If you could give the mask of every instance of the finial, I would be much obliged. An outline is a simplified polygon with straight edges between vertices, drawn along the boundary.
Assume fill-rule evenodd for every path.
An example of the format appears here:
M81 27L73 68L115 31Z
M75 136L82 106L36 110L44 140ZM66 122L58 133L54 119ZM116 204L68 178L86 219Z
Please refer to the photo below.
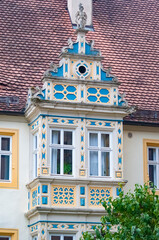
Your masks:
M76 17L77 29L84 29L86 24L87 18L87 16L85 12L84 13L84 8L82 4L80 2L79 7L79 12L78 10L75 16Z

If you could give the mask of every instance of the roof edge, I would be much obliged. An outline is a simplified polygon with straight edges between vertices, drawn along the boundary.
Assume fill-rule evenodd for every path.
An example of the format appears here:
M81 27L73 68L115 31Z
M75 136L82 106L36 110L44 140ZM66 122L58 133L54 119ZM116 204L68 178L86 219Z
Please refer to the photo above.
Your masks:
M9 111L0 111L0 115L4 115L17 116L24 116L24 110L23 112L13 111L15 112Z
M159 127L159 121L158 123L150 122L136 121L127 120L123 120L123 124L125 125L129 125L130 127L130 125L134 126L132 125L137 126L144 126L155 127Z

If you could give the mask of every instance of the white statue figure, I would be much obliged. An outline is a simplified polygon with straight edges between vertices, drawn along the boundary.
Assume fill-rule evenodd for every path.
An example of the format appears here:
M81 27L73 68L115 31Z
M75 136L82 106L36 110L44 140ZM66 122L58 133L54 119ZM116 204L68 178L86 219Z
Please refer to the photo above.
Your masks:
M84 29L86 24L87 18L87 16L85 12L84 13L84 8L82 4L80 2L79 7L79 11L77 12L75 17L76 17L77 28L80 29Z

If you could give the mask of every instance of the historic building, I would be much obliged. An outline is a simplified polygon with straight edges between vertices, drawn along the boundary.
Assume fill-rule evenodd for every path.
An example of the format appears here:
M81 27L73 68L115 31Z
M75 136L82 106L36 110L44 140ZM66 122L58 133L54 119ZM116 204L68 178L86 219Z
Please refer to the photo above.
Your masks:
M102 6L110 7L108 1L90 1L79 1L67 0L68 9L64 9L66 1L62 0L54 12L54 16L59 13L65 25L64 15L67 10L71 19L67 18L72 32L68 35L67 31L54 28L54 43L58 43L54 50L55 54L60 45L61 51L59 58L54 56L54 62L50 63L49 69L45 69L42 79L36 79L36 73L29 73L36 68L39 63L44 65L44 58L34 59L36 65L23 64L28 66L22 74L23 65L19 65L13 61L11 65L12 71L16 73L19 78L14 84L8 85L12 78L6 76L5 81L1 83L0 112L0 234L0 240L78 240L83 231L91 231L95 225L100 223L100 218L105 212L99 200L103 198L107 200L111 196L115 198L119 193L118 183L122 183L125 189L133 188L135 183L142 184L150 179L159 189L159 160L158 105L152 106L158 97L151 102L150 96L152 91L149 87L150 95L145 95L146 83L141 95L137 85L135 85L133 94L131 84L134 75L129 76L128 67L125 67L126 74L123 79L129 79L122 82L112 72L110 67L104 67L107 56L104 51L107 47L102 42L104 35L102 29L95 34L99 36L98 40L101 50L94 46L92 14L93 10L96 21L96 9L100 17L99 5L102 17ZM18 3L3 5L18 15L21 8L23 9L22 0ZM37 4L27 1L24 15L28 16L30 7ZM63 31L68 39L68 46L61 44ZM31 49L36 52L37 44L32 42L25 50ZM19 46L28 46L27 37L24 44L19 42ZM131 85L129 89L122 87L126 83ZM48 17L49 7L38 11L46 11ZM47 5L48 1L38 2L38 4ZM17 53L9 53L13 60ZM60 22L56 16L54 23ZM25 55L21 54L27 60L27 50ZM128 98L122 93L126 90ZM101 18L98 24L104 24ZM41 31L40 27L40 23L36 31ZM29 75L28 80L22 79ZM29 29L33 28L30 22ZM23 58L19 61L23 63ZM46 53L46 57L50 54Z

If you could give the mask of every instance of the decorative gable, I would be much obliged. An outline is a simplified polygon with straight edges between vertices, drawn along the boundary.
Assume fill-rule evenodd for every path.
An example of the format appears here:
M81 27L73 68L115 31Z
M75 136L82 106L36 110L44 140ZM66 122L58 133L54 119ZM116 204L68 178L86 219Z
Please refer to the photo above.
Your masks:
M127 106L127 102L123 99L125 95L120 95L118 88L119 84L117 78L111 74L111 68L103 69L101 52L93 47L93 40L89 44L86 40L86 33L89 32L80 26L76 31L77 37L77 41L73 43L70 37L68 41L68 46L62 48L60 56L61 59L58 66L53 63L50 64L50 68L45 72L42 80L44 84L42 89L38 88L33 88L29 90L28 101L28 106L30 103L30 99L38 98L41 100L45 100L69 102L91 104L114 106L118 106L123 107Z

